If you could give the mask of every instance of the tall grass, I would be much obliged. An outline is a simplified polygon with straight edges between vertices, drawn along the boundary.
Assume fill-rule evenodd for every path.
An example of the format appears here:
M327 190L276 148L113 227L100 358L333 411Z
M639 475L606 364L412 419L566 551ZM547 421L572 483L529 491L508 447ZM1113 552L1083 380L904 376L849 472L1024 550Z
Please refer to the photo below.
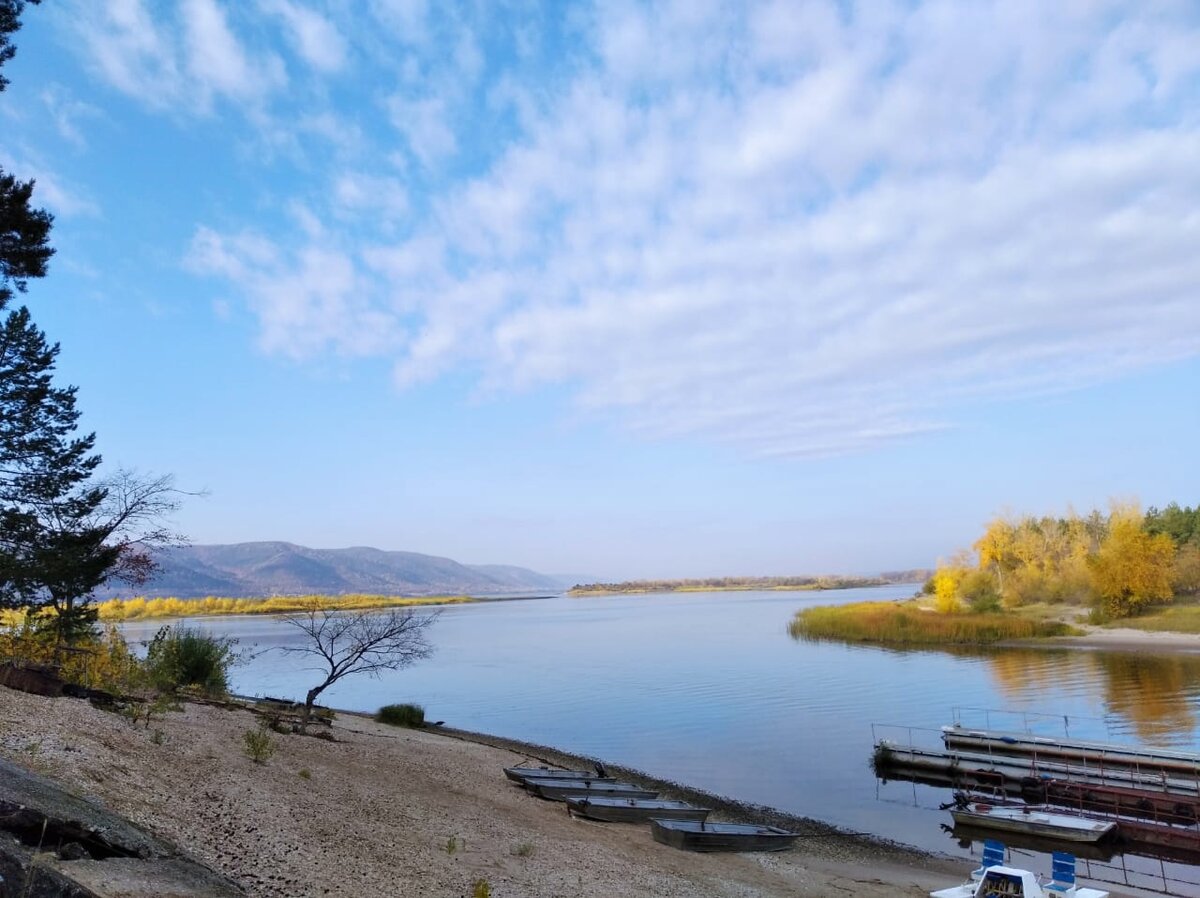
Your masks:
M865 602L845 605L815 607L799 612L788 627L793 638L897 645L990 644L1003 641L1068 635L1074 632L1068 625L1057 621L1041 621L1011 614L989 613L940 613L922 608L915 603Z
M321 608L336 610L361 610L422 605L467 603L475 600L468 596L410 597L353 594L336 596L306 596L243 598L208 597L195 599L155 598L116 599L97 604L100 620L117 621L172 617L212 616L249 614L281 614L308 611L316 601Z

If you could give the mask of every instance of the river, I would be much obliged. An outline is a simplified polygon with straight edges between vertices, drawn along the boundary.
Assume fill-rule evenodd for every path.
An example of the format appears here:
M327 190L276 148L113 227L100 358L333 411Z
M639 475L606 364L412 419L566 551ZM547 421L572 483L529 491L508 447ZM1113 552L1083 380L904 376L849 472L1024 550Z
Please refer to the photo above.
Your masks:
M347 678L320 697L327 705L371 712L386 703L415 702L425 706L427 719L585 754L724 795L947 853L963 851L940 829L950 816L936 807L948 793L907 783L879 783L869 767L874 736L932 741L937 728L952 721L1089 737L1195 749L1200 658L1076 650L894 650L792 640L786 629L795 611L810 605L910 596L914 585L823 592L724 592L501 601L446 607L429 633L437 651L431 659L381 678ZM276 617L198 618L192 624L239 639L239 647L259 653L232 673L232 687L242 694L301 697L315 678L298 656L272 650L298 641L298 632ZM126 624L129 638L148 639L160 622Z

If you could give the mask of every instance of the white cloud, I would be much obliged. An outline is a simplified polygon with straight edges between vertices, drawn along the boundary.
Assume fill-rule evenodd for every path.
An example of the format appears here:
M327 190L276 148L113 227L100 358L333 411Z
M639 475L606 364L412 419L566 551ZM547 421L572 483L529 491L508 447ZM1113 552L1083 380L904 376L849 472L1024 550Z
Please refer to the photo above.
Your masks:
M268 51L256 56L248 51L231 27L224 8L214 0L182 0L173 19L163 15L159 6L147 7L143 0L114 0L102 4L76 2L72 9L72 24L92 67L112 87L152 107L176 112L207 113L218 98L241 106L256 107L286 83L286 73L278 55Z
M486 90L493 105L520 97L520 133L467 182L449 183L420 203L396 182L346 170L331 178L335 236L358 235L383 212L407 225L395 240L378 234L361 252L318 255L307 237L295 248L201 231L193 255L243 288L263 322L264 344L288 354L395 352L397 382L410 385L466 367L490 390L573 383L581 405L655 435L702 435L770 453L840 453L953 423L960 406L1087 384L1200 352L1200 255L1200 124L1195 117L1200 29L1184 7L1041 3L1028 0L967 4L932 0L919 4L762 3L742 13L688 3L597 7L588 64L562 84L472 87L483 63L456 37L469 72L429 92L406 87L387 104L392 120L426 170L477 147L461 107L471 90ZM376 11L410 36L432 34L425 5L375 3ZM327 273L309 288L295 271ZM427 77L431 46L416 49Z
M394 349L401 333L395 321L371 306L363 280L351 255L318 239L293 250L285 250L263 235L249 232L226 236L202 227L196 233L186 261L193 271L230 280L248 300L261 325L260 344L264 350L302 359L327 350L347 356L370 355Z
M302 58L320 72L331 73L340 71L345 65L347 50L345 39L330 21L313 10L287 0L261 0L260 5L264 10L281 18L287 27L289 39Z

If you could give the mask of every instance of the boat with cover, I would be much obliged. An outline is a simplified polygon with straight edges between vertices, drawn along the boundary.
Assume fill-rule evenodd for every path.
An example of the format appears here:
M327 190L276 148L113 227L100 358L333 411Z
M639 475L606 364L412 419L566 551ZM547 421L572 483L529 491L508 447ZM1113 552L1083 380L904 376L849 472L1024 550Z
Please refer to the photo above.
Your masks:
M1006 865L996 865L985 868L980 875L958 886L930 892L930 898L1109 898L1109 891L1078 886L1075 877L1075 857L1067 853L1055 852L1052 856L1052 880L1043 884L1035 873Z
M591 795L610 797L653 799L658 797L658 792L641 788L635 784L613 781L604 781L569 779L535 778L526 781L526 789L533 794L548 800L564 801L570 797Z
M702 821L651 819L652 835L656 841L681 849L701 852L724 851L779 851L789 849L800 835L780 828L757 824L711 823Z
M551 778L596 781L613 781L613 778L593 771L556 769L545 767L508 767L503 769L507 778L524 786L529 779L542 779Z
M950 810L956 824L1003 831L1011 831L1054 838L1061 841L1095 843L1113 834L1117 823L1106 820L1096 820L1068 814L1059 814L1024 806L1000 806L978 803L971 807Z
M576 816L608 822L630 822L643 823L653 819L668 819L704 821L710 813L710 809L698 807L682 801L663 799L643 799L586 795L567 798L568 812Z

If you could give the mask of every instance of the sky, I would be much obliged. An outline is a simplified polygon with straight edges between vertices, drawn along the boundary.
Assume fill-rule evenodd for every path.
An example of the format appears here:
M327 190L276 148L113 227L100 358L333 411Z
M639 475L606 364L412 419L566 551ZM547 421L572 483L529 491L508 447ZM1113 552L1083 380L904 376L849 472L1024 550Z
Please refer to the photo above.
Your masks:
M0 166L37 184L35 200L55 214L51 273L24 297L50 338L61 343L59 380L79 385L78 403L107 465L171 475L190 492L174 523L197 544L281 539L320 548L365 545L598 578L859 573L930 565L971 544L995 514L1059 514L1134 499L1146 506L1200 502L1200 6L1191 0L903 0L432 3L424 0L51 0L26 10L0 103Z

